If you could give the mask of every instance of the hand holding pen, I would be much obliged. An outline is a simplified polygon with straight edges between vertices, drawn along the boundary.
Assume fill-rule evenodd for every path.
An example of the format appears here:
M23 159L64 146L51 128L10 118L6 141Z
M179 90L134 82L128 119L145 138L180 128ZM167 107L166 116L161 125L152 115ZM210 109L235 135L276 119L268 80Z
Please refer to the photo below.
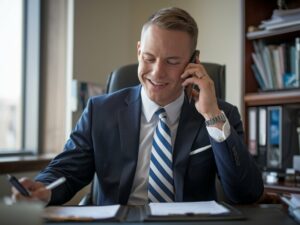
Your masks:
M12 189L13 195L13 199L18 200L24 199L25 197L31 199L40 200L47 203L50 201L51 195L51 190L60 185L61 184L66 181L65 177L62 177L50 184L46 186L42 183L40 182L36 182L26 178L23 178L20 183L14 176L8 175L7 176L8 180L14 188Z

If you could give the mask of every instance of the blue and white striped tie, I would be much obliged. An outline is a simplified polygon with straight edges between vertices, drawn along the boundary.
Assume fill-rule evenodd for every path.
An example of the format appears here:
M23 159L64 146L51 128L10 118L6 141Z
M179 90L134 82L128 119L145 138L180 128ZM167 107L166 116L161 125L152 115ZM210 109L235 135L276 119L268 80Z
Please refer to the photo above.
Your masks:
M148 197L150 202L170 202L174 201L174 187L172 165L172 152L171 133L166 121L166 113L163 107L159 109L154 113L159 116L159 121L154 134L151 152L150 169L149 176Z

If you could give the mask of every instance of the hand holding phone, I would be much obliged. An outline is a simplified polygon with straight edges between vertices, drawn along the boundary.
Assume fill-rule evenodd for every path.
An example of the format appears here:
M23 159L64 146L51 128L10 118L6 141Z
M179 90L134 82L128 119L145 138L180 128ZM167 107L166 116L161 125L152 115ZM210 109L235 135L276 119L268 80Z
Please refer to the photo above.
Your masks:
M13 176L8 174L7 177L8 181L10 182L12 186L16 188L22 195L26 197L30 197L31 195L29 191L19 182L17 178Z
M11 184L11 185L17 189L20 194L26 197L33 197L31 193L19 182L17 178L13 176L8 174L7 176L8 180ZM46 186L42 184L41 184L37 187L36 185L36 190L40 190L40 188L44 188L48 190L51 190L62 184L66 181L66 178L64 177L60 177L60 178L51 183ZM37 183L36 181L35 183ZM41 200L43 200L42 198Z

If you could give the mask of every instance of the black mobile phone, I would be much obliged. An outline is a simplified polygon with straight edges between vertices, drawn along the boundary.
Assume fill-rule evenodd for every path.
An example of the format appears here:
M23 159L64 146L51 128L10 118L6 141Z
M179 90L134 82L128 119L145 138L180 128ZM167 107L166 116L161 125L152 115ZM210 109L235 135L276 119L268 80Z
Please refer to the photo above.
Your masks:
M191 103L193 90L197 90L195 91L199 92L199 89L197 85L193 84L193 85L187 87L186 90L188 98L189 103ZM200 51L199 50L195 50L190 59L190 63L194 63L196 62L196 58L199 57L200 53Z
M20 192L23 196L30 197L30 194L24 186L19 182L17 178L11 175L7 174L7 178L8 180L11 184L13 186Z
M192 55L190 59L190 63L195 63L196 62L196 58L199 57L200 53L200 51L199 50L195 50Z

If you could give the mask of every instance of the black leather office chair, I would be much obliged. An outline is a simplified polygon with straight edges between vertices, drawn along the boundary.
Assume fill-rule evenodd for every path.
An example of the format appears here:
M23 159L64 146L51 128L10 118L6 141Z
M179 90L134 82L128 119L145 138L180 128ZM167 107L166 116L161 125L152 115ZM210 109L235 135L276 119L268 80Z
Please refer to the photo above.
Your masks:
M140 83L138 79L137 71L138 67L138 64L129 64L131 65L126 65L119 68L113 71L109 76L106 87L106 92L111 93L120 89L136 85ZM201 63L205 68L207 72L214 82L216 91L216 96L221 99L225 100L225 65L222 65L214 63ZM95 175L94 179L91 185L91 191L80 201L79 205L98 205L99 186L97 176ZM217 179L216 184L218 198L224 200L224 196L222 191Z

